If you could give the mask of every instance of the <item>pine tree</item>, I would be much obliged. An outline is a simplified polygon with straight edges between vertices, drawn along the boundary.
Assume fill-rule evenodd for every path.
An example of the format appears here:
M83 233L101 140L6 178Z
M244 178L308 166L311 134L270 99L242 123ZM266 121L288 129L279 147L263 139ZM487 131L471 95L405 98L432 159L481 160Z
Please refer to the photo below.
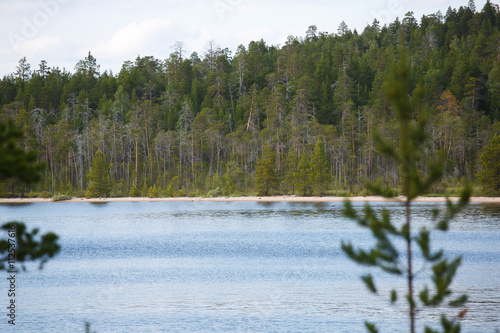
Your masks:
M483 187L483 190L486 195L496 196L500 196L500 135L498 134L491 139L489 143L484 149L484 151L481 156L481 161L482 171L478 174L478 178L480 182Z
M92 163L88 176L90 184L87 190L86 197L90 198L101 197L105 197L109 196L111 189L109 175L109 167L104 155L99 149L95 154Z
M419 306L436 306L444 302L452 293L450 287L462 257L450 260L444 256L444 251L430 252L430 231L424 228L415 236L411 226L411 203L416 197L425 193L437 181L442 177L443 159L427 165L428 174L422 177L418 167L426 141L425 127L428 117L422 109L416 121L412 121L416 116L416 111L423 94L421 87L417 87L411 100L409 100L409 56L402 51L401 64L395 70L395 76L390 83L388 93L398 114L399 122L399 148L395 149L391 142L384 142L380 137L376 138L380 152L398 163L403 190L406 221L400 229L390 221L390 212L384 208L380 217L368 203L363 210L364 214L359 214L347 200L345 204L344 215L357 221L359 225L370 230L376 240L376 245L370 250L355 249L351 243L342 242L342 249L352 260L363 265L374 266L388 273L406 278L407 286L406 298L409 308L409 324L411 333L415 332L415 315ZM412 260L415 255L413 248L414 242L420 249L422 258L432 267L431 278L434 285L433 292L426 286L419 293L419 303L416 297L413 284L415 275ZM447 211L440 216L439 210L434 211L433 218L438 219L437 230L447 231L450 220L468 203L471 189L467 188L463 192L460 201L455 205L447 200ZM460 323L455 319L449 320L442 314L441 323L445 332L460 332ZM377 293L377 289L371 273L361 278L371 292ZM392 197L392 191L369 184L369 188L374 194ZM451 306L461 307L467 300L467 295L462 295L448 303ZM406 245L406 258L397 248L394 243L395 239L401 239ZM396 303L399 297L395 289L388 295L392 304ZM366 328L371 332L379 331L373 323L365 322ZM437 332L426 326L425 333ZM460 313L456 318L461 318Z
M323 142L320 140L318 140L315 147L314 153L311 159L311 167L313 183L313 191L314 195L319 196L324 194L328 187L329 178L328 169L328 161L327 161Z
M500 120L500 62L495 61L492 69L489 74L489 78L487 83L489 92L491 97L490 98L490 113L493 119Z
M295 186L299 195L305 196L307 195L311 195L312 191L313 178L312 176L311 167L309 161L309 157L305 150L302 154L295 177Z
M255 184L257 191L258 195L262 195L267 196L272 190L277 188L278 184L278 180L276 172L276 158L274 150L269 147L265 145L262 158L257 158L257 164L256 171Z

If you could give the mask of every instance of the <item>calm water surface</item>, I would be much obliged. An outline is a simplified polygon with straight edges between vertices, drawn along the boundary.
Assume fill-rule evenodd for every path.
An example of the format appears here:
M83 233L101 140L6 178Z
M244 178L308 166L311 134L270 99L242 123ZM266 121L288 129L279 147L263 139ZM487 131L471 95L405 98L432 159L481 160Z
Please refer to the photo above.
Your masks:
M17 219L26 222L30 228L39 227L42 232L53 231L59 235L63 251L40 272L31 264L27 271L17 274L17 323L15 329L8 325L6 316L8 281L0 282L0 328L0 332L84 332L84 324L87 320L98 333L107 332L364 332L364 320L375 322L384 332L405 332L407 315L405 305L390 306L385 295L395 285L404 296L404 281L374 271L376 282L384 297L368 294L359 278L370 269L352 264L340 250L341 240L351 241L356 245L370 245L371 239L367 232L341 216L342 203L171 202L99 203L46 203L19 205L0 205L0 223ZM500 329L500 205L473 204L452 223L448 234L436 233L433 238L434 249L445 247L450 256L463 255L463 260L452 289L469 294L468 312L462 324L463 332L494 332ZM427 220L432 209L442 204L414 204L414 228L433 225ZM437 309L419 313L419 325L427 323L438 329L440 312L454 317L459 310ZM403 208L395 203L374 203L376 209L388 208L397 222L403 219ZM417 277L416 283L421 286L427 279L424 272ZM420 268L418 257L415 264Z

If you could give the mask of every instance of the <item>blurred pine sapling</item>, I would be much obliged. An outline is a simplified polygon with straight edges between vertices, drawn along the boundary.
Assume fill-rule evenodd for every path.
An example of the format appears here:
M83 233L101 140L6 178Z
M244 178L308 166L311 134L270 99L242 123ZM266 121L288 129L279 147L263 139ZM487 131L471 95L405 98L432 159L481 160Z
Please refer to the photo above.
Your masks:
M424 93L421 84L413 91L413 95L409 98L409 55L403 51L398 65L394 67L392 76L389 80L387 94L393 105L399 120L399 146L395 149L391 143L384 142L379 136L374 135L380 153L395 161L399 166L399 172L402 188L403 203L405 207L405 221L400 228L391 221L390 213L385 209L378 215L368 203L361 213L354 209L349 200L345 202L344 215L356 221L361 226L370 230L376 242L375 246L368 250L356 248L349 242L342 242L342 248L349 258L360 264L376 267L390 274L403 277L406 281L407 294L403 298L408 303L410 332L414 333L416 313L421 307L434 307L446 302L453 307L462 307L467 301L467 295L453 296L450 287L462 258L447 259L443 250L433 251L430 244L430 231L426 228L416 231L412 229L411 222L412 201L419 196L427 193L431 186L441 179L445 156L439 156L432 162L426 166L424 175L421 160L425 155L425 145L427 138L425 131L427 116L424 110L418 107ZM436 230L446 231L450 220L468 203L471 190L467 185L462 192L459 202L455 204L447 200L445 211L434 210L432 218L436 221ZM415 271L412 260L415 256L415 247L419 250L424 261L432 268L430 285L417 292L414 285ZM455 318L448 319L443 313L441 317L441 325L444 332L460 332L460 320L467 311L462 309ZM374 184L367 184L367 188L374 194L390 198L394 196L393 191ZM370 273L361 277L370 292L378 293L376 282ZM397 303L401 298L394 288L388 295L391 304ZM365 322L368 332L378 332L375 323ZM395 245L396 240L402 240L406 247L406 251L400 251ZM439 332L426 326L425 333Z

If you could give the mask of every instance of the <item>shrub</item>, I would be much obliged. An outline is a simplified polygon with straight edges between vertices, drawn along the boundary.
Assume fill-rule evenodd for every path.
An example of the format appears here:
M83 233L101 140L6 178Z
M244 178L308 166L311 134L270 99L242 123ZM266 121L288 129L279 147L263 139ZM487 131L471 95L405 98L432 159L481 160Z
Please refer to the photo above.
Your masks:
M55 201L62 201L71 200L72 198L72 197L66 194L58 194L60 193L53 195L52 200Z
M206 196L209 197L220 197L224 196L222 191L220 187L218 187L216 188L211 190L207 192Z

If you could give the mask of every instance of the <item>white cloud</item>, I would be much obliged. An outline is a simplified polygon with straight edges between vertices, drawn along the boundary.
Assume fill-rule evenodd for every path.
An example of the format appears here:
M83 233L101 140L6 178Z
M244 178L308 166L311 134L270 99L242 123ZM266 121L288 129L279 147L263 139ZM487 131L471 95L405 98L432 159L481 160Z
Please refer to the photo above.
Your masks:
M26 40L16 45L16 51L21 55L29 57L33 56L39 56L40 54L49 53L53 49L59 46L61 42L60 37L48 36L42 36L37 38Z
M130 56L132 54L136 55L140 53L147 52L152 48L152 44L159 39L161 35L166 33L171 26L171 22L169 20L161 18L152 18L139 23L133 22L115 33L110 40L98 42L96 45L88 48L103 58L124 57Z

